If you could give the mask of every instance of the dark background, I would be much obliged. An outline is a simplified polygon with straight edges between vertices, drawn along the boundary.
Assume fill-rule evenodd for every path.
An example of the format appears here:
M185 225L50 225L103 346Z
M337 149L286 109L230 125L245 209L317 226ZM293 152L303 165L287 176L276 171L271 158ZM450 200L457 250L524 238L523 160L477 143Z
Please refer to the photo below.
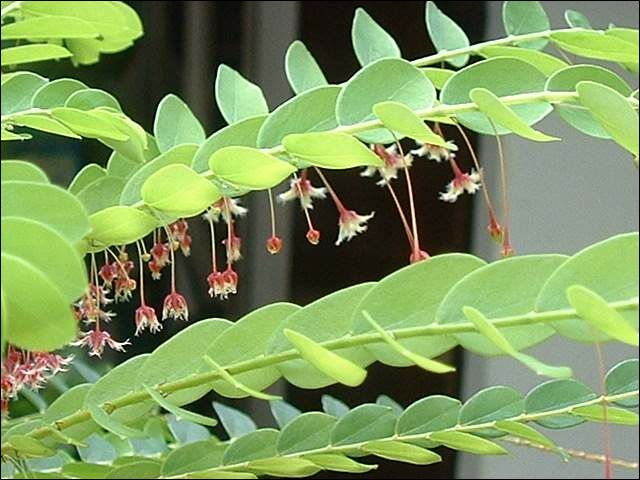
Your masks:
M292 95L284 80L284 55L287 44L296 37L302 40L314 55L331 83L345 82L359 67L351 46L350 28L356 7L362 7L396 38L405 58L412 59L435 53L424 27L424 1L401 1L207 2L129 2L141 15L146 34L132 48L119 54L103 56L97 65L75 69L66 62L39 67L38 71L52 79L67 76L76 77L92 87L107 90L118 98L127 114L151 132L157 103L168 93L175 93L188 102L210 134L225 125L213 101L213 84L217 65L226 63L263 87L271 109ZM189 221L194 240L192 256L178 261L179 290L188 297L192 320L220 316L234 320L258 306L282 299L303 305L341 288L366 281L376 280L407 264L409 254L400 222L386 190L377 187L371 179L361 179L357 170L325 173L346 204L361 213L377 212L366 233L339 247L333 246L337 216L329 200L317 204L312 217L323 234L323 242L314 247L305 242L306 223L300 210L291 206L278 209L278 221L285 244L279 258L271 258L264 250L264 240L269 236L265 198L248 198L244 203L251 208L248 217L240 223L245 258L239 265L240 293L224 303L209 300L204 279L210 267L207 226L197 218ZM471 197L463 195L454 205L438 201L437 194L451 178L450 170L432 162L416 160L412 173L422 244L430 254L469 250ZM375 363L365 384L356 390L335 386L319 391L300 390L285 384L279 386L287 399L303 410L319 409L321 393L330 393L352 406L373 400L383 392L405 406L417 399L433 393L457 396L459 381L457 375L436 376L415 368L393 369ZM76 171L91 161L105 166L110 152L96 141L76 142L43 134L36 141L12 146L2 155L30 159L44 168L55 183L67 185ZM443 463L427 468L381 461L379 470L368 473L366 478L452 478L454 453L446 449ZM483 38L485 2L438 2L439 7L461 25L473 43ZM167 323L161 334L136 338L126 355L148 352L184 326ZM132 337L135 303L118 308L120 314L111 329L116 338ZM248 401L232 402L225 398L225 403L234 403L268 422L264 404ZM168 286L165 274L160 288L146 288L150 303L159 308ZM463 147L457 155L462 167L470 166L469 154ZM208 396L195 406L210 411ZM461 356L453 352L448 360L460 364ZM108 361L119 362L125 359L120 355L110 355ZM406 202L405 190L397 186L402 202ZM462 145L452 130L444 132ZM318 477L331 478L331 474L323 473Z

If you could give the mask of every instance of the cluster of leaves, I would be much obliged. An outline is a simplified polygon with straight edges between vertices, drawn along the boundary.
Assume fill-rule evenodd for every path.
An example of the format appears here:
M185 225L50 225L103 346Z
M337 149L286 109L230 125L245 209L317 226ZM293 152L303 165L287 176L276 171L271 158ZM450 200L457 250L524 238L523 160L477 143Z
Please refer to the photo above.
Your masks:
M228 436L228 440L219 440L205 426L218 424L214 418L198 415L167 405L167 400L159 396L159 404L173 414L168 416L135 414L135 436L128 431L102 433L98 424L88 421L69 430L64 436L51 437L41 444L23 435L39 422L33 420L13 426L2 435L9 448L20 449L28 469L40 471L41 478L255 478L259 475L296 478L310 476L322 470L361 474L377 467L353 459L371 455L386 459L423 465L439 462L442 457L431 449L443 447L479 455L499 455L508 453L497 441L508 435L526 440L568 458L567 454L545 435L529 425L534 423L548 429L566 429L588 422L607 422L623 425L638 425L638 415L629 409L638 407L638 359L622 362L611 369L606 377L606 392L600 397L583 383L573 379L551 380L536 387L526 395L506 386L495 386L479 391L463 403L451 397L436 395L418 400L405 409L392 399L381 394L376 401L351 409L341 401L326 395L322 399L323 412L303 412L281 400L271 401L271 409L277 428L258 428L249 416L231 407L214 402L213 407ZM78 408L84 398L91 396L91 386L86 384L73 388L60 397L45 414L44 419L52 420ZM61 442L74 445L75 455L52 449ZM613 404L604 409L603 401Z
M221 319L202 320L188 327L149 354L137 356L111 370L92 385L75 386L40 415L9 430L3 444L3 455L41 456L51 454L49 442L74 444L100 429L126 439L145 437L138 423L158 405L177 416L209 425L211 420L181 408L213 390L226 397L252 397L269 400L277 398L262 391L282 377L301 388L321 388L337 382L357 387L366 377L365 367L376 360L392 366L417 365L428 371L442 374L454 369L432 358L458 344L483 355L510 355L539 374L558 378L527 397L527 414L560 408L586 401L584 415L599 418L592 405L595 395L580 383L569 379L570 368L550 366L520 351L544 340L556 331L572 339L589 342L613 339L638 346L638 234L624 234L596 244L571 257L556 255L533 255L508 258L489 264L468 254L446 254L406 267L377 282L358 285L336 292L304 307L282 302L262 307L234 323ZM522 397L503 387L494 387L472 398L461 411L461 425L471 425L462 412L476 411L476 402L498 410L520 420ZM241 442L244 460L222 461L228 465L274 456L277 432L268 429ZM441 438L438 443L476 453L497 453L486 439L473 440L457 427L451 443ZM637 371L637 359L624 363L624 381L617 381L618 374L610 374L608 395L626 394L634 388L633 371ZM411 452L426 461L428 455L415 447L403 447L392 444L381 446L381 456L413 458ZM312 474L323 465L294 462L292 472ZM580 419L564 420L537 420L546 427L572 426ZM379 427L393 431L396 419L389 408L388 422ZM378 425L370 418L382 418L379 405L364 425ZM263 473L273 473L283 465L267 462ZM324 433L341 432L334 420ZM484 424L499 419L478 414ZM371 406L355 408L354 412L373 412ZM219 462L223 455L222 447L214 449ZM341 434L348 438L356 434L348 429ZM383 437L364 437L359 443ZM420 409L419 419L430 418ZM614 419L618 410L607 408ZM227 425L242 423L222 420ZM11 432L20 439L11 441ZM331 439L332 446L343 444Z
M242 464L234 475L310 475L322 468L355 471L369 468L342 455L372 453L387 458L430 464L440 457L426 449L438 444L475 453L499 453L498 446L485 438L504 432L555 447L521 422L531 420L568 425L585 418L601 419L600 400L580 383L568 379L571 369L548 365L520 351L558 333L573 340L588 342L612 339L638 346L638 234L625 234L597 244L569 258L559 255L524 256L491 263L466 254L441 255L405 268L377 282L348 287L302 308L287 302L266 306L233 323L223 319L205 319L187 328L154 351L123 363L96 382L71 389L44 412L3 432L2 457L19 459L50 456L52 447L87 441L77 452L85 463L113 461L113 465L92 467L76 462L63 466L64 476L164 476L204 471L206 478L215 478L219 466ZM364 143L390 143L403 138L454 149L424 121L459 125L484 135L514 134L533 141L558 140L531 127L553 111L583 134L615 141L638 160L638 102L631 87L615 72L596 65L572 65L541 50L550 42L562 51L585 58L613 62L638 73L638 30L614 27L599 32L578 12L567 12L568 29L553 31L539 2L504 2L505 38L471 45L461 28L428 1L425 24L438 54L411 61L404 60L394 39L363 10L356 11L352 33L354 50L362 68L342 85L330 85L306 46L296 40L286 52L286 72L295 96L270 112L261 89L227 66L220 66L215 81L215 100L228 126L208 136L183 100L170 94L159 103L152 134L126 116L114 96L72 79L49 80L29 71L2 74L2 141L30 139L24 128L76 138L95 138L113 150L105 169L92 163L79 172L67 190L51 185L43 171L19 160L2 161L2 273L12 281L2 283L2 341L30 350L52 350L76 338L77 323L68 306L84 294L88 282L82 259L86 253L133 242L177 218L196 216L220 198L274 187L303 167L337 169L384 166ZM142 419L158 405L180 417L212 425L213 421L181 408L212 390L226 396L274 399L262 391L281 377L301 388L319 388L338 382L355 387L365 379L367 366L376 360L395 367L414 365L441 374L453 369L433 358L457 345L484 355L509 355L538 373L557 379L534 390L524 402L518 393L500 386L480 393L461 407L455 399L443 400L452 424L426 426L404 444L397 435L411 432L400 427L420 402L401 413L396 405L364 405L349 412L310 413L281 424L282 434L270 429L247 433L252 423L218 406L217 411L231 437L247 434L229 444L211 440L175 449L163 462L138 458L147 449L160 448L149 432L168 438L162 418ZM2 2L2 40L33 43L3 48L2 67L69 56L77 64L94 63L100 54L122 50L143 33L137 14L121 2L19 2ZM609 395L637 395L637 359L613 370L626 372ZM188 471L167 473L167 461L185 456L178 468L206 458ZM422 422L445 397L432 397L419 412ZM496 417L484 410L495 403L506 406L510 416ZM320 443L300 449L310 430L323 433L309 438ZM611 418L634 419L610 407ZM431 67L444 61L459 70ZM115 450L113 459L94 456ZM484 58L466 67L472 55ZM557 419L545 412L559 410Z

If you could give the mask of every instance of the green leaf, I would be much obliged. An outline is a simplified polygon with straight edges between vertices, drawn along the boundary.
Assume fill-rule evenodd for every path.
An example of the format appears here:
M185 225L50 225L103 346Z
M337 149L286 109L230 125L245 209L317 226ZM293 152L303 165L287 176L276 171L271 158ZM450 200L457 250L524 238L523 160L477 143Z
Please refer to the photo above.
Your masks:
M46 276L50 282L56 285L69 304L79 299L85 292L88 284L85 265L75 248L57 231L41 223L29 219L16 217L6 217L1 220L2 244L2 251L25 261L38 268L40 272Z
M390 397L386 395L382 394L376 398L376 404L378 404L392 408L395 414L399 416L403 413L404 409L400 404Z
M47 116L44 114L26 114L12 117L11 122L13 125L26 127L45 132L78 139L82 138L60 122Z
M162 476L166 477L182 475L187 473L200 471L215 468L221 465L222 461L222 455L228 446L214 439L195 442L188 444L171 451L167 456L162 467Z
M163 153L178 145L185 144L194 144L199 145L203 143L205 139L205 132L202 126L185 102L175 95L169 94L162 99L158 106L155 118L153 130L160 152Z
M223 117L229 125L247 118L268 113L268 107L263 94L260 88L246 79L236 71L226 65L223 64L218 67L215 84L215 96L218 107Z
M63 189L53 185L40 183L16 181L3 181L1 191L2 217L9 216L24 217L44 224L54 229L71 242L75 243L86 235L90 231L89 221L85 209L75 197ZM43 202L44 197L47 201Z
M116 420L98 405L93 403L88 403L87 407L94 421L106 430L118 435L121 439L138 438L145 438L145 433L125 425Z
M214 133L200 146L195 155L192 162L192 168L199 173L206 171L209 167L208 162L213 153L222 148L229 146L237 146L256 147L258 134L268 115L260 115L262 116L250 117L228 126Z
M622 362L613 367L607 374L605 379L605 383L607 395L618 395L638 390L638 377L639 363L638 359L630 359ZM615 404L625 407L630 408L638 406L638 395L634 397L617 400Z
M18 72L2 83L1 112L3 116L28 109L31 105L31 99L38 89L47 83L47 79L30 72ZM4 66L5 55L8 49L2 49L2 61ZM19 49L24 47L15 47Z
M284 478L297 478L310 476L319 472L321 468L310 461L302 458L293 458L283 457L285 458L262 459L251 461L247 466L248 469L259 474L267 475Z
M244 316L223 332L209 345L206 354L220 365L231 365L256 358L265 352L272 336L286 317L300 309L297 305L286 303L274 303L255 310ZM281 375L276 366L270 366L235 375L231 379L231 383L227 380L213 382L213 388L222 395L229 397L245 397L251 395L265 396L255 390L261 391L277 381ZM233 386L236 380L242 385L243 389L239 389ZM252 342L245 342L248 337L252 338ZM248 392L246 387L250 387Z
M90 239L103 246L119 245L123 245L131 243L145 236L158 226L158 221L150 215L132 207L122 206L113 206L95 213L90 218L91 228Z
M114 461L118 457L118 453L113 445L106 440L105 440L103 436L96 433L94 433L86 439L87 447L77 447L78 454L82 461L89 463L109 463Z
M564 16L565 20L569 26L573 28L593 29L588 19L585 15L578 11L569 9L565 11Z
M21 65L26 63L30 63L71 57L72 53L62 46L51 44L31 44L12 47L2 49L2 55L0 63L1 66L8 66Z
M199 321L185 328L155 349L139 373L138 380L139 384L156 385L169 381L178 380L199 372L206 367L203 357L210 346L222 332L231 326L231 322L223 319L208 319ZM211 390L211 385L202 385L175 392L166 398L175 405L185 405L198 399Z
M603 60L621 62L638 62L638 46L619 38L609 35L605 35L601 32L588 30L579 30L575 31L557 31L550 34L550 38L556 46L568 52L582 57Z
M146 479L151 479L158 478L161 470L160 464L154 461L137 461L113 469L105 478L108 479L121 479L125 478Z
M106 176L91 183L78 192L76 196L83 204L89 214L91 214L117 205L125 182L121 179Z
M287 135L292 134L331 130L338 126L335 112L336 102L342 87L336 86L322 86L308 90L284 103L274 110L267 118L259 132L257 144L260 148L269 148L277 146L282 143L282 139Z
M237 472L226 470L222 471L214 470L208 471L203 471L190 474L187 478L198 479L223 479L227 480L232 479L253 479L258 478L255 474L247 472Z
M27 39L33 42L40 40L47 41L51 39L86 38L96 38L100 33L90 24L71 17L58 16L54 17L44 17L29 18L21 21L3 25L0 32L3 40Z
M546 447L553 450L558 450L558 447L554 443L541 433L526 424L508 420L500 420L495 423L496 428L511 435Z
M99 112L87 111L65 107L57 107L51 110L51 114L54 119L58 120L75 132L87 138L97 138L109 140L124 141L128 140L129 136L120 131L114 123L107 120L100 115Z
M307 412L297 417L289 423L282 430L277 445L277 452L281 455L287 455L301 452L310 451L323 448L331 444L331 433L338 420L334 417L323 413L315 412Z
M594 82L584 81L577 84L577 89L581 103L587 108L610 136L621 146L630 152L637 158L639 154L639 125L638 114L629 103L626 98L612 88Z
M0 163L2 181L22 181L48 184L50 182L45 172L31 162L16 160L3 160Z
M393 101L401 103L414 110L429 108L433 106L436 96L435 88L421 70L405 60L396 58L387 58L378 60L368 65L356 73L344 86L338 97L336 108L337 119L340 125L347 126L375 119L372 109L375 104L385 101ZM360 139L368 143L391 143L395 141L393 135L385 129L376 129L356 134Z
M498 97L544 91L546 76L530 63L516 58L502 57L497 57L478 62L464 68L451 77L442 89L441 100L442 104L455 105L471 102L470 93L474 88L485 88ZM532 125L544 118L551 110L551 106L544 102L509 106L527 125ZM457 118L461 124L478 133L494 135L494 129L484 114L480 112L457 113ZM497 130L499 134L509 133L508 129L497 125Z
M8 331L8 314L6 296L5 298L4 289L0 286L0 304L1 310L0 323L1 333L0 331L1 353L4 358L5 348L7 343Z
M290 134L283 138L283 146L289 154L311 165L331 169L344 169L362 166L371 166L382 167L384 164L382 160L368 148L354 137L342 133L322 132L320 133Z
M397 441L374 441L367 443L361 447L364 451L389 460L404 462L417 465L427 465L439 462L442 460L440 456L434 452L414 445Z
M181 164L186 166L190 166L195 153L198 148L197 145L187 144L173 147L152 160L142 165L129 179L122 190L119 201L120 205L132 205L142 200L141 190L143 185L149 177L166 166Z
M74 92L88 88L85 84L75 79L64 78L54 80L41 86L35 93L31 101L32 106L36 108L49 109L56 107L63 107L68 99Z
M97 89L83 89L73 92L67 99L64 106L85 111L100 107L106 107L121 111L122 109L116 98L107 92Z
M574 65L554 73L547 81L545 89L551 91L575 91L577 84L583 81L592 81L612 88L622 95L627 96L631 95L631 87L616 73L596 65ZM555 104L554 108L562 119L581 132L599 138L611 138L607 132L594 117L590 111L578 101L562 104Z
M504 419L516 417L522 413L524 407L523 396L518 392L512 388L501 386L493 386L480 391L467 400L460 410L459 414L458 423L462 425L473 425L482 424Z
M304 44L300 41L296 40L288 47L285 57L285 70L288 81L294 92L298 94L315 87L327 85L327 81L320 67L315 59Z
M177 418L191 421L203 425L214 426L218 423L215 419L186 410L175 405L166 399L161 393L147 385L143 386L152 399L167 411L173 413Z
M396 426L396 434L401 435L415 435L447 429L456 426L461 405L460 401L443 395L434 395L419 400L410 405L399 417Z
M518 47L508 46L496 46L485 47L479 50L478 54L484 57L489 58L501 56L512 57L528 62L534 66L546 76L548 76L561 69L568 67L568 64L562 60L541 51Z
M391 408L380 405L372 404L364 404L355 408L348 413L337 422L331 434L331 445L336 446L367 442L393 436L396 418Z
M249 416L236 409L217 402L213 402L213 406L225 430L231 439L234 439L240 437L257 430L257 426Z
M426 326L434 322L437 308L445 295L458 281L471 272L486 264L483 260L473 256L464 254L449 254L436 256L406 267L385 277L366 294L354 309L351 332L358 334L375 331L361 314L364 309L386 330ZM437 356L453 348L458 342L451 336L425 337L397 339L404 347L425 357L430 358ZM369 344L365 348L374 355L376 359L388 365L397 366L413 365L411 361L392 350L385 344Z
M211 438L211 434L207 428L197 423L191 422L192 421L178 419L175 415L169 415L168 422L168 426L174 439L181 445L185 445L203 440L208 440Z
M454 367L421 356L407 349L394 339L392 335L382 328L379 324L375 322L367 312L363 311L362 313L369 322L381 336L381 337L392 349L418 366L424 370L436 373L446 373L455 371Z
M469 46L469 39L463 30L450 18L439 9L434 2L427 2L425 20L430 39L438 52L457 50ZM470 56L465 54L450 58L445 61L455 67L463 67L468 61Z
M600 405L591 405L574 408L570 412L587 420L597 422L604 422L612 424L637 426L639 422L638 414L634 412L619 408Z
M267 394L253 389L243 384L237 380L223 368L207 355L205 355L204 359L218 374L222 379L234 388L252 397L264 400L276 400L282 397Z
M421 68L421 69L425 76L429 79L436 89L441 90L451 76L455 74L455 71L443 68L431 67Z
M91 463L74 462L64 465L61 470L61 473L67 477L89 479L103 479L113 470L113 466Z
M41 441L25 435L13 435L8 441L9 446L17 451L19 456L30 457L47 457L55 454L55 451L45 446Z
M3 251L2 256L2 276L9 281L3 282L3 292L6 297L6 309L8 313L8 341L18 347L34 351L50 351L61 347L75 338L77 325L68 302L60 288L37 267L21 258L8 254Z
M119 178L126 182L130 179L133 174L137 171L140 166L140 164L134 160L128 158L119 153L114 151L111 155L107 163L107 174L112 177Z
M561 379L549 381L538 386L529 392L525 398L525 410L528 415L562 409L580 403L594 399L596 396L591 389L579 381L571 379ZM582 418L569 414L560 414L551 416L538 418L534 420L538 424L547 428L557 429L566 428L578 425L584 422Z
M377 60L383 58L401 58L401 53L394 39L362 8L357 8L354 17L351 33L352 42L355 53L360 65L364 66Z
M106 177L107 173L105 169L96 164L91 163L83 167L74 177L68 188L69 193L76 195L82 190L93 182L102 178Z
M234 440L224 453L222 465L233 465L259 459L273 457L276 455L276 444L279 434L278 430L270 429L261 429L246 434Z
M309 454L302 457L307 459L326 470L349 473L364 473L376 469L378 465L368 465L359 463L345 456L336 454Z
M567 297L570 303L575 309L578 315L595 328L601 331L610 337L619 341L636 347L640 345L640 341L638 331L627 322L624 317L609 305L604 299L594 292L586 288L579 285L573 285L567 289Z
M60 396L48 407L43 416L43 421L47 423L52 424L61 419L78 411L83 408L84 402L87 394L92 385L90 384L80 384L69 389ZM81 441L93 433L99 430L100 427L92 420L88 420L71 426L64 430L65 435L78 441Z
M321 398L322 407L324 412L339 419L345 415L349 412L349 408L344 402L324 393Z
M423 120L418 117L411 109L400 103L396 102L382 102L373 106L373 112L382 122L386 127L400 134L400 136L405 136L421 142L440 146L452 150L457 150L457 147L453 144L448 143L441 137L432 131Z
M236 146L229 146L215 151L209 160L209 167L216 177L235 186L251 189L262 189L274 187L296 171L294 166L273 156L250 147Z
M202 212L222 196L213 184L185 165L173 164L164 167L154 173L146 180L141 189L141 195L145 204L152 208L175 215L189 217Z
M503 5L503 22L507 35L522 35L532 33L547 31L551 29L549 20L540 2L536 1L506 1ZM548 39L541 39L518 43L521 47L541 50L547 45Z
M566 296L566 291L570 286L578 284L593 291L608 302L627 300L638 296L638 232L616 236L589 246L569 259L548 278L538 295L535 304L535 311L542 312L552 310L570 309L571 306ZM576 315L575 316L552 322L553 328L561 334L577 341L592 342L608 338L596 331ZM638 308L622 313L630 324L637 328L638 324Z
M430 435L429 438L434 441L438 442L452 449L479 455L500 455L509 453L504 448L497 444L486 439L468 433L451 431L449 432L437 432Z
M538 293L547 279L567 258L561 255L529 255L531 256L512 257L495 262L474 271L459 281L446 295L438 308L436 316L437 321L442 324L462 323L467 321L462 308L471 304L489 318L524 314L534 310L534 304ZM541 342L554 333L552 328L542 324L527 326L507 327L500 330L503 335L515 350L521 350ZM465 348L483 355L498 355L504 352L484 336L478 333L461 333L454 335ZM491 285L492 295L486 295L486 285Z
M290 329L285 329L284 334L300 354L302 358L306 360L323 373L341 383L350 386L357 386L361 384L366 377L366 370L327 349L305 336Z
M270 410L279 428L282 429L289 423L302 414L302 412L298 409L292 405L282 400L275 400L269 402L270 406Z
M639 41L639 34L638 29L622 28L614 27L610 25L609 29L605 31L605 35L616 37L632 44L635 48L636 52L638 51ZM622 66L627 70L637 75L638 75L639 71L638 58L636 54L635 60L622 63Z
M502 334L481 312L471 307L464 307L463 312L468 319L472 322L481 333L495 344L502 351L520 361L538 374L556 378L567 378L572 376L572 370L567 367L555 367L546 364L529 355L516 351L506 338Z

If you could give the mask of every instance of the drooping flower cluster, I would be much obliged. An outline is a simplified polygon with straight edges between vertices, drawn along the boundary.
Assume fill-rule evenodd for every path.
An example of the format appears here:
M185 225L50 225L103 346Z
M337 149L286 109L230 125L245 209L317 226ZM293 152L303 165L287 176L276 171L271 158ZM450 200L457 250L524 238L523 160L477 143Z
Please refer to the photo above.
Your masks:
M1 376L0 385L0 409L3 417L8 414L9 402L17 397L18 393L24 388L35 390L43 388L49 378L58 373L65 371L73 359L73 355L65 356L59 354L47 352L35 352L25 351L9 345L5 356L0 365Z
M382 179L375 183L380 186L386 186L392 179L397 179L399 169L411 167L413 160L412 154L403 155L399 152L396 143L386 148L380 144L373 144L371 148L384 162L384 167L368 167L360 173L362 177L373 177L377 171Z

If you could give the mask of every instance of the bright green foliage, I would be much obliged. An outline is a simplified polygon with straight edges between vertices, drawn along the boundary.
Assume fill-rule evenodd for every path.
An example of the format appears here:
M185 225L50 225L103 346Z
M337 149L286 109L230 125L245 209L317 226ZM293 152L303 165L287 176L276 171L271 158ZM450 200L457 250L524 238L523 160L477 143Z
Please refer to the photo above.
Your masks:
M268 113L268 107L263 94L260 88L243 77L236 71L225 65L221 65L218 70L215 83L215 96L217 104L224 118L228 124L232 124L247 118Z
M297 40L291 44L287 50L285 58L285 69L288 81L295 93L298 94L315 87L326 85L327 81L320 67L305 45L301 41Z
M469 46L469 40L463 30L450 18L438 9L434 2L427 2L425 19L429 36L437 51L449 51L464 48ZM469 55L460 55L452 58L448 58L446 61L455 67L462 67L469 61Z
M154 123L154 133L160 152L163 153L175 146L187 143L199 145L205 141L205 133L203 128L198 120L185 103L181 99L174 95L168 95L159 103Z
M351 34L353 46L355 53L360 65L364 66L382 58L402 58L400 50L395 41L364 9L358 8L355 13Z
M550 22L540 2L536 1L505 1L503 5L503 21L506 33L509 35L520 35L550 30ZM518 43L521 47L539 50L543 49L548 41L544 39Z

